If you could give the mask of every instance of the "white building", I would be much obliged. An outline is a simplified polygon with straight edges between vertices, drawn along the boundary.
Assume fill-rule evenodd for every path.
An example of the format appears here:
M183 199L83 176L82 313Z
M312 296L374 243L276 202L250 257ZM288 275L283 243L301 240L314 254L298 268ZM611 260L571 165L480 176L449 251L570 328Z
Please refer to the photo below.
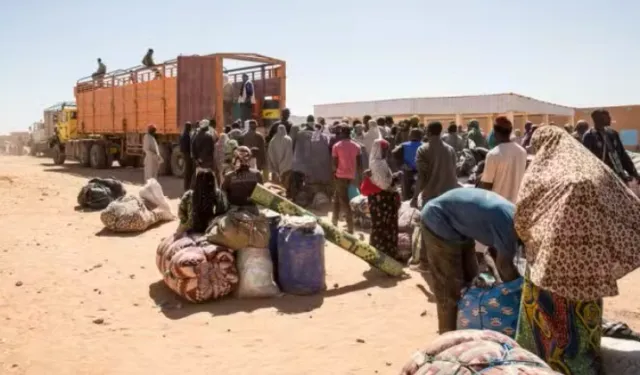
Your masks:
M559 125L573 124L575 113L574 108L551 103L512 93L483 95L444 97L398 99L361 102L354 102L314 105L314 113L315 117L323 117L329 122L346 118L360 118L368 114L375 118L381 116L392 116L396 121L416 115L425 123L432 121L441 121L445 127L451 122L458 124L465 124L472 119L478 120L484 130L488 131L495 117L503 115L511 119L515 128L522 128L526 120L537 124L542 123L548 124L553 122Z

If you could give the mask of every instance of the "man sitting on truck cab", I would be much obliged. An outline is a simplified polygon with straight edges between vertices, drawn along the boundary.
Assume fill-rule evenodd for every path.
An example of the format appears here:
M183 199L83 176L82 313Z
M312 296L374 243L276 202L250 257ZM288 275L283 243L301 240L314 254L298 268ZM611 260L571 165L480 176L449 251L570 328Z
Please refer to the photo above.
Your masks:
M101 58L96 59L98 63L98 67L97 71L92 74L92 78L95 79L102 78L106 73L106 69L107 71L106 65L102 62Z

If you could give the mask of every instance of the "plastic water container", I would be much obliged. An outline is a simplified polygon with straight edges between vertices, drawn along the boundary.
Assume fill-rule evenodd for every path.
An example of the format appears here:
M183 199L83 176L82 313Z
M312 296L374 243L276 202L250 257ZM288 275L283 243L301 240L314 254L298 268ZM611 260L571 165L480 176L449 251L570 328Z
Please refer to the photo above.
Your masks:
M320 226L316 224L314 230L281 226L278 232L278 283L284 293L303 295L314 294L322 291L326 288L325 281L325 266L324 249L325 241L324 232Z

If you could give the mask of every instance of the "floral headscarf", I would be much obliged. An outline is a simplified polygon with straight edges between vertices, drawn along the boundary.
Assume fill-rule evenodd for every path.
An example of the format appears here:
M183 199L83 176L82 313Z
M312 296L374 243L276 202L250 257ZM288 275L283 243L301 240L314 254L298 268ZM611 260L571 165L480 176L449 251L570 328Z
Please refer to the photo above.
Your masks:
M234 150L234 154L233 163L234 170L238 170L244 167L249 168L252 155L251 151L248 147L244 146L239 146Z

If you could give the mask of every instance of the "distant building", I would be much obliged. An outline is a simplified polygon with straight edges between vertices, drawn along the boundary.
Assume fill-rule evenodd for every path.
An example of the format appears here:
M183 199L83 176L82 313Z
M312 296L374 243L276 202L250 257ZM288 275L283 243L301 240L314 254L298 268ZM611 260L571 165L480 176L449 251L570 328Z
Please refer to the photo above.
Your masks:
M509 117L512 121L515 128L523 128L526 121L531 121L535 123L555 123L561 125L574 122L574 108L551 103L512 93L484 95L422 98L399 99L314 105L314 113L316 117L321 116L326 118L328 122L346 117L353 118L360 118L367 114L374 117L391 115L397 121L416 115L425 123L436 120L442 122L446 127L451 120L458 124L465 124L472 119L478 120L483 131L488 132L495 117L502 115Z
M289 120L295 125L306 123L306 117L308 116L299 116L291 115Z

